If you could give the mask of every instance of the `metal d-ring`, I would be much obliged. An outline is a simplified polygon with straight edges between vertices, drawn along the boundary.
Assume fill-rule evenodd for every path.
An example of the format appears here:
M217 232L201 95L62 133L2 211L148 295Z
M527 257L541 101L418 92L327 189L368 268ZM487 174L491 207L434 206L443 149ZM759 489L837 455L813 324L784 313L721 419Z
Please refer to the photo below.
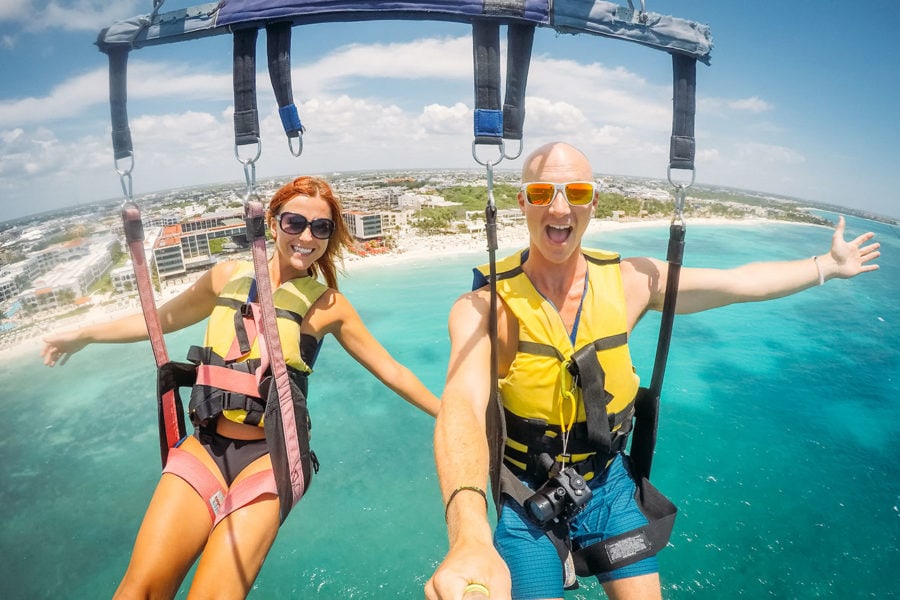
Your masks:
M287 141L290 153L295 157L300 157L303 151L303 137L302 132L296 136L298 140L298 146L295 152L292 142L292 138L289 136Z
M522 153L524 146L523 140L519 138L518 143L518 150L514 155L510 155L506 153L505 144L503 150L503 157L509 160L514 160L520 157Z
M478 145L476 141L473 141L472 146L472 154L475 161L479 164L486 167L489 165L491 166L499 164L505 158L504 145L503 140L500 140L498 145L499 155L497 160L493 162L489 161L483 161L478 157L477 150Z

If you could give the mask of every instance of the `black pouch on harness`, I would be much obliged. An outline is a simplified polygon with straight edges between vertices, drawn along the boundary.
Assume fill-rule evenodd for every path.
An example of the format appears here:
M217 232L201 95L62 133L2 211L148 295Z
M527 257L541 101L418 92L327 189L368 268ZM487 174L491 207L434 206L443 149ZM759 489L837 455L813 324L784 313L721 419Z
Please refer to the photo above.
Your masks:
M678 509L644 477L640 482L636 482L635 498L642 512L648 521L647 525L624 533L583 548L574 548L572 553L576 574L580 576L589 576L623 567L654 555L665 547L670 537Z
M285 436L285 420L280 407L278 390L271 376L266 377L260 385L261 396L266 399L266 408L264 425L280 503L280 516L282 523L296 502L309 488L314 473L318 472L319 465L317 457L310 447L310 432L311 426L306 397L306 375L292 373L289 378L290 382L294 423L288 431L291 433L296 432L296 445L291 444ZM294 492L294 485L301 486L296 495Z

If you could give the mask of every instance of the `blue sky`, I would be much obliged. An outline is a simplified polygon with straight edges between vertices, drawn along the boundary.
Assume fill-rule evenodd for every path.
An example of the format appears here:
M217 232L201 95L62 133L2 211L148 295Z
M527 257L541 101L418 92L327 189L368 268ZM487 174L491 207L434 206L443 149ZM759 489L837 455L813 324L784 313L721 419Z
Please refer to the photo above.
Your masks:
M887 0L849 5L828 0L781 2L726 2L710 0L646 0L646 9L709 24L715 41L711 66L698 65L697 181L822 201L900 218L900 60L895 41L900 4ZM292 51L294 95L307 131L301 158L291 156L281 130L267 76L261 35L258 85L263 147L256 177L392 168L477 167L471 156L473 102L470 29L463 24L416 21L380 21L295 27ZM71 205L122 196L110 145L106 57L93 45L99 30L117 20L149 12L153 0L0 0L0 220ZM526 101L525 150L554 139L568 140L588 153L597 173L665 178L671 120L671 62L667 54L629 43L584 35L560 35L546 28L537 32ZM230 37L219 37L135 50L129 60L129 115L135 148L134 195L181 186L234 181L239 190L244 174L233 153ZM196 4L182 1L163 4L164 12ZM506 161L497 168L520 168L520 161Z

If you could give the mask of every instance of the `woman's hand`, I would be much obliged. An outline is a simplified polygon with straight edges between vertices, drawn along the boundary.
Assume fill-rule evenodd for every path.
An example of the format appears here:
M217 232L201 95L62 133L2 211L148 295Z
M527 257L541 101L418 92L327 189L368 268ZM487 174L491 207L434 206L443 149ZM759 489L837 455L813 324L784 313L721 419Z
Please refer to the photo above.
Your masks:
M52 367L58 364L63 366L70 356L85 347L89 343L81 335L81 330L74 330L50 335L43 340L45 344L41 352L45 366Z

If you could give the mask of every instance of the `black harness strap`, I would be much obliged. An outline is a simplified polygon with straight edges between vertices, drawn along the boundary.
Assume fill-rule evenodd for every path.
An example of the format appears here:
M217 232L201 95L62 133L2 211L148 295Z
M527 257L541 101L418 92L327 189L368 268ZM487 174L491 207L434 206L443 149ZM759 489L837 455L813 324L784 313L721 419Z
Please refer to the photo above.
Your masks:
M639 394L636 404L636 417L630 454L636 479L649 478L657 439L659 404L675 315L677 296L684 250L685 226L680 214L684 197L684 186L679 186L676 191L676 218L670 227L670 235L667 253L668 271L660 329L650 386L646 393ZM687 169L693 171L695 150L694 137L696 59L673 53L673 129L670 147L670 160L669 169Z
M474 129L474 145L485 144L502 146L503 139L522 141L525 112L525 94L533 44L535 25L509 23L507 30L507 75L504 100L501 104L500 37L500 22L495 20L476 20L472 22L475 94ZM506 157L504 150L500 156ZM508 158L517 158L517 154ZM522 151L521 144L518 153Z
M483 144L498 145L502 144L503 128L503 114L501 109L500 72L500 41L498 21L476 20L472 23L473 35L474 91L474 144Z
M507 28L507 65L506 84L502 115L503 131L502 138L510 140L522 141L525 115L525 94L536 26L512 23Z
M654 555L665 547L670 537L677 511L676 507L657 490L645 477L637 483L636 500L642 512L648 521L647 525L607 539L584 548L575 548L572 554L576 573L580 576L589 576L623 567Z
M291 62L290 53L291 47L292 25L289 21L266 25L267 43L267 56L270 79L279 109L279 114L292 154L298 157L302 150L302 134L305 130L301 122L297 108L293 100L291 77ZM298 147L295 151L291 143L293 139L298 140Z
M118 46L109 46L104 48L108 56L109 64L109 88L112 134L112 141L114 157L116 161L133 155L133 147L127 112L127 62L129 51L128 47Z
M258 118L256 90L256 44L258 33L257 28L248 28L235 31L233 35L233 56L234 114L235 145L240 146L260 142L260 132Z
M677 169L694 170L695 138L694 131L696 107L695 97L696 77L696 59L681 54L673 53L673 121L670 145L670 169Z

